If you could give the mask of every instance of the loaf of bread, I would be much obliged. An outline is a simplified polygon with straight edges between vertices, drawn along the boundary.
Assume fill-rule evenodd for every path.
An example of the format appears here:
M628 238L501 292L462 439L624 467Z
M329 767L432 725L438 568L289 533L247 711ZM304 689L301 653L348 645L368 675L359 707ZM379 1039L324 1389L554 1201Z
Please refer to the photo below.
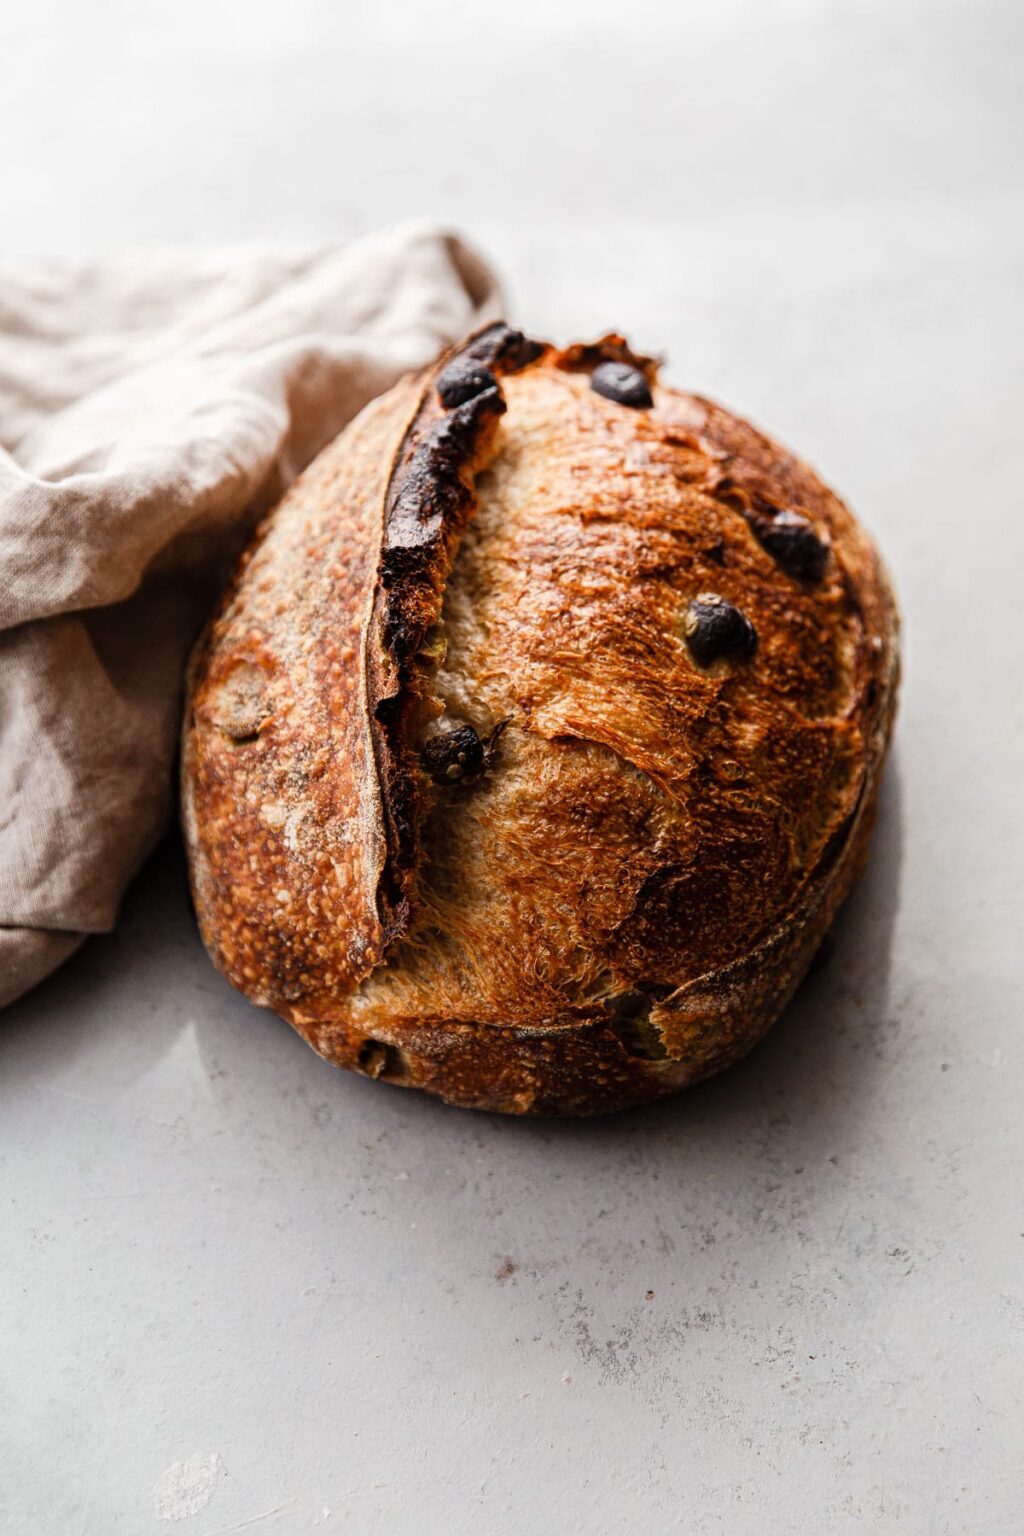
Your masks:
M619 335L559 350L495 324L370 405L297 481L258 532L191 663L183 752L184 819L199 928L218 968L254 1002L278 1011L328 1060L386 1082L422 1088L456 1104L514 1113L585 1114L656 1099L712 1074L747 1052L784 1008L864 862L893 714L897 673L896 608L876 549L845 506L804 463L719 405L660 385L655 360L634 354Z

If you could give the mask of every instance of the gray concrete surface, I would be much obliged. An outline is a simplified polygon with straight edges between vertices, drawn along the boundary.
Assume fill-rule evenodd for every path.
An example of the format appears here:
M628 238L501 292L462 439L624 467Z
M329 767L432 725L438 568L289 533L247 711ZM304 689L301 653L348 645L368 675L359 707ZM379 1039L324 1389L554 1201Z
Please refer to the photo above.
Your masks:
M732 1073L658 1109L585 1124L520 1124L468 1114L335 1073L271 1016L252 1010L214 975L196 940L173 842L136 883L118 930L0 1021L0 1530L13 1536L345 1532L803 1536L876 1532L1018 1536L1024 1522L1024 1217L1021 1169L1024 1073L1020 1024L1022 401L1021 7L1000 0L671 4L522 0L499 17L480 5L116 4L37 1L0 18L0 239L5 250L80 251L140 244L339 237L414 214L457 222L500 262L517 319L562 338L614 324L671 356L671 376L746 411L811 456L879 533L907 614L905 695L871 870L837 927L833 950L767 1043Z

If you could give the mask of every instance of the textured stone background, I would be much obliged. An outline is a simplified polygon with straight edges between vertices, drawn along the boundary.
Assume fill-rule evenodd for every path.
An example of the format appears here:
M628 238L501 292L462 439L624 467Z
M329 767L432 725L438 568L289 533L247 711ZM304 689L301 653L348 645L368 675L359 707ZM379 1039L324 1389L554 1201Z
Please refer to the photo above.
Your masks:
M327 1531L414 1533L686 1532L688 1536L811 1536L876 1532L1018 1536L1024 1504L1024 1218L1021 1171L1024 1065L1020 1026L1022 413L1022 10L1010 0L722 0L719 4L520 0L499 19L480 4L126 3L37 0L0 17L0 243L5 251L78 252L140 244L336 238L419 214L457 222L500 262L518 320L562 339L614 325L671 356L670 376L753 415L814 460L877 530L892 563L908 622L905 696L872 869L838 926L832 952L768 1042L740 1069L672 1104L589 1125L520 1124L466 1114L332 1072L282 1025L229 993L200 952L173 843L138 881L116 936L93 943L51 983L0 1020L0 1528L72 1536Z

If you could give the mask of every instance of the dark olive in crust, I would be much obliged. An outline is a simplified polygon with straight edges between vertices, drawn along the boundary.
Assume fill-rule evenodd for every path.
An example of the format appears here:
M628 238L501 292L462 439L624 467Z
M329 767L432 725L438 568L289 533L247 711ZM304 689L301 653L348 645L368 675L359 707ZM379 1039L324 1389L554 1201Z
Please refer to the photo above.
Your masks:
M631 408L650 408L653 403L653 396L646 375L639 369L623 362L610 361L600 363L595 367L591 379L592 388L604 397Z
M700 666L706 667L723 658L730 657L740 660L747 660L756 649L757 637L754 627L739 608L716 594L703 592L689 604L684 623L684 633L691 653Z

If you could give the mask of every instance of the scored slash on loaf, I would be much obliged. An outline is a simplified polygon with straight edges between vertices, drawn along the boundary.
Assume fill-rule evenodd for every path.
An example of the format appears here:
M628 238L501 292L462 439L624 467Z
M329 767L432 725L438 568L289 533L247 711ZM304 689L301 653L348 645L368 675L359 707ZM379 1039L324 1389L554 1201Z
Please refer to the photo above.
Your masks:
M196 913L214 962L251 1000L279 1011L320 1053L337 1064L461 1104L516 1113L590 1113L661 1097L727 1066L755 1043L782 1010L864 862L895 703L897 612L880 559L864 529L804 463L716 404L660 385L657 365L616 335L559 350L499 324L487 328L368 407L304 473L261 527L192 659L183 736L183 804Z

